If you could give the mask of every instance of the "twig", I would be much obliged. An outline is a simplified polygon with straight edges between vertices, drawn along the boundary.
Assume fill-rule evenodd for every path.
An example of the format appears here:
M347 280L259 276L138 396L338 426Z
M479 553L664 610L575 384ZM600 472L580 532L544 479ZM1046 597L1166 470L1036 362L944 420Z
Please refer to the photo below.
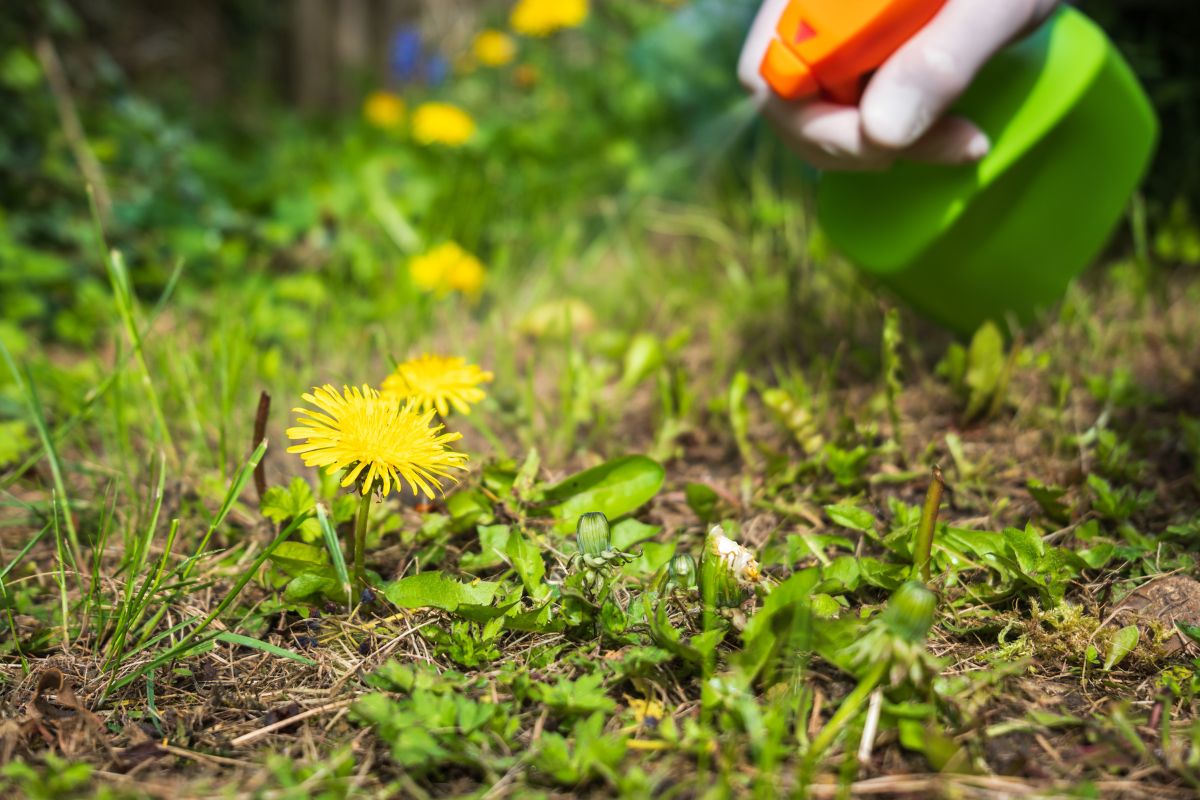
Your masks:
M35 41L35 50L53 97L60 122L69 147L80 170L94 198L101 219L107 225L112 221L112 201L102 169L87 141L62 63L52 42L47 36L41 35Z
M348 698L316 707L250 732L234 739L229 744L234 747L240 747L255 741L275 731L289 726L304 719L330 711L346 707L354 703L357 698Z
M919 523L912 553L913 561L913 579L918 577L926 583L930 580L930 567L932 547L944 486L942 471L935 465L932 471L932 479L926 497Z
M270 396L266 391L261 391L255 421L252 449L257 447L259 443L264 441L271 403ZM267 488L265 474L265 464L261 459L254 471L254 478L256 490L260 505Z
M866 763L870 761L881 713L883 694L883 689L879 686L872 695L869 702L866 720L857 756L860 763Z

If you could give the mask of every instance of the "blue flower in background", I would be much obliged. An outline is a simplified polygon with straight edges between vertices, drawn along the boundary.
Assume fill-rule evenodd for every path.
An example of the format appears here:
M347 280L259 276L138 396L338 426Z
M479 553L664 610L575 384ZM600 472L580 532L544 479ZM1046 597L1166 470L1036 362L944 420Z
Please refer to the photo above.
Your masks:
M449 65L446 59L439 54L434 53L430 56L426 62L425 67L425 76L426 82L430 85L438 85L444 82L448 76L449 72Z
M411 81L418 78L421 70L422 44L420 32L414 26L404 26L397 29L392 37L390 48L390 66L394 77L403 82Z
M435 86L445 81L449 74L449 64L443 56L435 51L427 50L418 27L407 25L397 29L392 36L389 52L389 62L393 78L402 83L422 81Z

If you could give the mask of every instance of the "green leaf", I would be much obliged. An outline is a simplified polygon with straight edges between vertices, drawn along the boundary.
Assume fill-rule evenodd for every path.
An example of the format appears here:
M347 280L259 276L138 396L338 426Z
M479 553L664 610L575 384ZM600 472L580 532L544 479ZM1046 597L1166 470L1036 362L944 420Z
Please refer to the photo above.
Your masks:
M255 638L226 631L217 634L215 639L226 643L254 648L278 656L290 659L306 665L316 665L315 661L291 650L286 649Z
M598 672L583 676L576 680L561 677L555 685L537 685L536 692L538 699L558 714L568 717L586 715L596 711L608 712L616 707L616 703L608 695L603 685L604 676Z
M910 567L902 564L885 563L870 557L860 559L859 565L862 581L870 585L890 591L897 589L907 578Z
M464 555L460 562L461 568L468 572L476 572L493 568L503 564L505 551L510 537L511 529L506 523L497 525L481 525L476 528L480 543L480 553L469 553Z
M294 576L313 567L320 567L328 564L328 555L325 549L317 546L300 542L284 542L275 550L270 559L273 564L288 574Z
M353 608L353 594L351 582L340 546L337 533L330 521L323 504L317 504L316 509L318 522L322 532L327 551L332 562L333 569L342 585L342 590L346 598L348 608Z
M876 537L876 519L870 511L849 505L827 505L823 509L833 523L842 527L863 532L873 537Z
M1104 662L1103 669L1108 671L1121 662L1128 654L1134 650L1139 641L1139 631L1136 625L1131 624L1120 629L1113 636Z
M700 483L687 483L685 487L685 495L687 504L702 522L707 524L714 519L716 507L719 501L719 496L710 486Z
M1060 524L1066 524L1070 519L1070 508L1062 500L1066 493L1066 489L1056 486L1047 485L1035 479L1030 479L1027 484L1027 488L1030 494L1039 505L1048 518Z
M677 547L675 542L662 543L658 542L648 542L643 546L641 555L628 563L622 568L623 575L640 576L654 573L667 564L674 555Z
M544 496L550 512L556 519L556 529L563 534L574 531L578 517L586 512L601 512L611 520L629 514L653 498L663 484L665 472L660 464L644 456L636 455L616 459L579 473L546 490Z
M665 356L662 345L654 335L647 333L640 333L633 338L625 355L624 368L621 384L626 390L630 390L661 367L665 361Z
M541 552L534 544L519 531L512 531L508 538L506 552L514 568L520 577L529 596L540 601L550 593L550 587L543 582L545 567Z
M269 487L264 495L260 504L260 510L263 515L277 524L282 524L314 509L315 501L311 486L302 478L298 476L293 478L287 487L275 486ZM300 526L299 535L306 541L315 541L321 537L322 533L318 520L314 517L307 520Z
M635 519L630 518L620 521L611 527L610 536L610 543L613 548L623 551L627 551L634 546L655 536L662 530L661 526L650 525Z
M385 595L389 601L401 608L416 608L431 607L453 612L462 604L487 605L492 602L499 587L497 582L477 580L470 583L461 583L437 570L403 578L388 585L385 590Z
M1039 572L1045 551L1045 545L1037 531L1027 526L1025 529L1009 528L1002 532L1006 545L1023 573L1027 576L1034 576Z
M967 368L964 379L969 392L967 408L964 415L968 419L973 419L986 410L992 402L994 395L1000 387L1005 365L1005 345L1003 336L998 326L992 320L983 324L973 336L967 356Z
M1193 625L1176 620L1175 626L1183 633L1199 645L1200 643L1200 626Z
M340 602L346 598L340 582L331 566L312 567L297 574L289 581L284 591L284 599L294 602L304 601L316 595L324 596L336 602Z
M813 567L794 574L778 585L765 599L762 607L747 623L742 632L743 650L736 658L748 677L753 679L766 671L764 683L769 685L776 676L772 672L797 665L811 647L813 625L811 615L810 599L819 579L819 571Z

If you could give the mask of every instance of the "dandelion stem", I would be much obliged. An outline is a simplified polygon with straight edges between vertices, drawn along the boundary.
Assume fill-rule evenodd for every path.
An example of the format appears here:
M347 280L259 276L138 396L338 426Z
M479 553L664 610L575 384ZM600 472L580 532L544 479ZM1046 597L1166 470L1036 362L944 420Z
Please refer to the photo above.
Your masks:
M365 584L364 555L368 520L372 493L370 489L362 495L360 500L353 539L351 543L351 557L354 567L354 575L356 583Z
M943 476L939 467L934 466L932 473L932 481L929 487L920 519L912 552L913 562L912 578L915 579L919 575L924 582L929 583L931 572L930 568L932 547L944 486Z
M824 725L810 746L805 756L803 773L807 778L816 767L825 751L833 744L837 737L851 720L857 715L886 675L890 666L890 659L880 659L862 678L857 686L843 701L829 721Z

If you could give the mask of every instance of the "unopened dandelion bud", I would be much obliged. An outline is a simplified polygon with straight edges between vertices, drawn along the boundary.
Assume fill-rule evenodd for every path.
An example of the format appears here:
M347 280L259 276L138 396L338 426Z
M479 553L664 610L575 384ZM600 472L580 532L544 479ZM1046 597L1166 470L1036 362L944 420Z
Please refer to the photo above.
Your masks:
M669 563L668 573L671 584L682 588L689 588L695 585L697 569L695 560L690 553L676 553Z
M577 526L577 541L580 553L586 556L597 556L610 549L610 527L606 516L600 512L589 512L580 516Z
M908 581L900 586L892 595L882 616L883 622L890 632L907 642L917 644L922 643L932 626L937 603L937 595L920 581Z
M699 585L705 602L720 607L733 607L739 605L746 597L744 585L758 582L761 577L758 563L749 550L726 536L721 526L714 526L707 537L699 568Z

